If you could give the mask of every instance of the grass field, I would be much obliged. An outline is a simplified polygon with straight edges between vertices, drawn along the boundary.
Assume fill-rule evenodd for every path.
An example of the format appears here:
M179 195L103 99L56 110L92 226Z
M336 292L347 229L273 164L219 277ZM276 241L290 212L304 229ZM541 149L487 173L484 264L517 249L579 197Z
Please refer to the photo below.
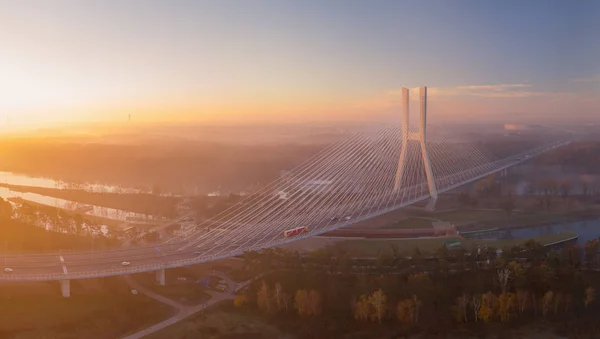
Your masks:
M436 213L431 213L430 216L441 220L450 222L458 225L459 224L478 222L494 221L503 222L520 217L520 214L516 212L509 216L506 212L502 211L484 210L456 210L454 211Z
M78 280L71 282L71 298L65 298L61 296L58 282L25 283L13 284L0 284L0 338L29 339L54 338L80 338L111 339L118 338L165 319L172 315L174 310L143 295L132 295L129 288L121 278L112 277L110 278Z
M134 279L147 288L166 297L179 302L185 305L198 305L210 299L209 295L205 293L206 288L196 283L201 278L196 276L188 274L184 268L178 268L174 269L166 270L166 286L161 286L156 283L155 272L141 273L134 276ZM180 276L182 278L186 278L186 280L179 280Z
M381 252L389 252L392 245L396 246L401 252L410 255L415 248L419 248L422 253L431 253L443 246L445 241L450 241L458 239L456 238L426 238L422 239L399 239L384 240L380 239L374 240L367 239L342 241L335 245L340 246L354 255L361 256L375 257ZM460 239L463 246L467 250L477 245L484 245L497 248L505 248L525 243L528 239L492 240L492 241L476 239ZM531 238L543 245L571 238L576 235L572 233L561 233Z
M209 338L238 339L268 339L266 338L289 339L294 338L294 336L284 334L274 326L265 321L261 315L254 312L241 312L232 309L231 301L216 306L203 314L198 314L166 328L160 331L146 337L148 339L186 339Z
M408 218L383 227L383 229L423 229L432 228L432 220L425 219L421 218Z

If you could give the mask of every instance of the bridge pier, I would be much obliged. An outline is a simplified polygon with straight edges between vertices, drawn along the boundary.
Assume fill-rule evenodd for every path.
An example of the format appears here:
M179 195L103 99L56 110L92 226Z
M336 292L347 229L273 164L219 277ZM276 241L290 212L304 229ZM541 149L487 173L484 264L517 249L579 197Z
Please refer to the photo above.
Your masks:
M61 293L63 297L68 298L70 297L70 281L68 280L60 280Z
M166 269L161 269L156 271L156 281L158 285L164 286L166 285L165 270Z

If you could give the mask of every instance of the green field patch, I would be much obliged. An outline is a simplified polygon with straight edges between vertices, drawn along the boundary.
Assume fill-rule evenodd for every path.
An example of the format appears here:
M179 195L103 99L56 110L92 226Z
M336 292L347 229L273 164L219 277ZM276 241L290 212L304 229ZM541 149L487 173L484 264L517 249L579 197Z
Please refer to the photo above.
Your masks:
M383 227L383 229L427 229L432 228L432 220L420 218L408 218Z
M174 309L140 294L133 295L129 286L118 276L108 278L76 280L71 282L71 298L65 298L61 296L58 282L23 283L0 283L0 330L2 338L18 338L22 339L51 338L119 338L172 316Z
M186 305L196 305L204 303L210 299L210 295L206 293L207 288L197 283L199 279L195 276L186 274L185 270L177 269L171 269L166 271L166 282L165 286L157 285L155 272L143 273L132 276L135 280L145 287L155 292L168 298Z

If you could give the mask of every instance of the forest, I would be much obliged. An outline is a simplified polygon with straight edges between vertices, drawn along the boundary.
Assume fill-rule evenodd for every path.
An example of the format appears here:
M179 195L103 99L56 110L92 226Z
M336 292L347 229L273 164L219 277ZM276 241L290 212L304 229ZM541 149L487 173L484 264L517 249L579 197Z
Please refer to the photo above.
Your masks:
M599 241L593 240L586 243L584 247L570 246L558 251L548 249L532 241L505 251L498 257L494 248L475 248L471 251L439 249L434 257L425 257L416 249L411 257L403 257L398 253L382 255L373 262L360 262L335 246L322 249L305 256L298 253L279 249L248 253L244 256L245 268L231 274L263 274L261 278L234 301L238 312L259 312L270 322L292 333L298 333L300 338L330 338L336 336L347 338L400 337L416 334L424 335L428 338L447 338L449 334L459 337L483 337L490 333L510 334L513 329L537 325L571 338L586 338L600 330L600 325L595 319L600 307L596 292L600 286L598 267Z

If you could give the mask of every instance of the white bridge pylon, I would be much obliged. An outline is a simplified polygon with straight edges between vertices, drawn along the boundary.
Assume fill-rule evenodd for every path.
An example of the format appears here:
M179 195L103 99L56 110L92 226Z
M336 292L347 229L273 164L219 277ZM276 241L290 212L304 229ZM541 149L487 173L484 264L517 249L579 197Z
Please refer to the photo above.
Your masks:
M410 113L409 96L410 92L408 88L402 88L402 110L401 133L402 142L401 143L401 149L394 184L394 192L398 191L402 186L403 175L407 166L406 159L406 155L408 151L408 146L410 141L416 141L419 145L428 185L429 193L431 199L427 207L429 209L433 209L438 195L433 173L427 145L427 86L419 88L420 100L420 116L419 131L416 133L411 133L409 127L410 120L409 117Z

